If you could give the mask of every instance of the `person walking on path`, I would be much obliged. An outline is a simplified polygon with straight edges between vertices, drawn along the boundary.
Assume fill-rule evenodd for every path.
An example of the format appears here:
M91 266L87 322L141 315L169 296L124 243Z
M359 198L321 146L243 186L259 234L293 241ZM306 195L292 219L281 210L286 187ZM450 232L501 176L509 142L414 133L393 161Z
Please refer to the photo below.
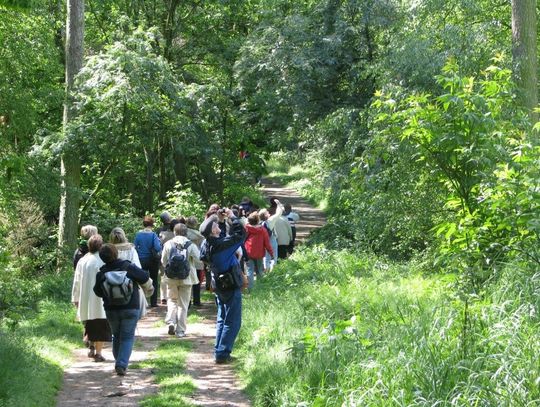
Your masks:
M274 257L273 249L270 243L269 234L263 225L259 223L259 215L255 212L248 215L248 223L245 227L246 231L246 239L244 245L247 254L248 286L249 291L253 288L254 280L254 274L257 273L257 279L262 278L264 270L263 259L267 250L271 257Z
M291 227L287 218L283 216L283 206L277 201L278 205L278 209L275 214L269 219L272 219L275 215L274 225L273 229L275 233L277 238L278 250L278 259L286 259L288 254L288 250L290 243L292 239L292 231Z
M193 306L201 306L201 297L200 293L202 282L204 278L204 264L198 257L194 263L195 267L197 271L197 275L199 283L193 285L192 290ZM195 216L191 216L186 219L186 225L188 228L187 233L187 237L190 241L196 245L199 250L200 250L204 237L197 229L197 220Z
M75 251L73 257L73 266L75 270L78 262L84 255L88 253L88 240L92 235L98 234L98 228L92 225L86 225L81 228L80 234L79 245Z
M154 291L150 299L150 307L156 307L159 287L159 267L161 255L161 244L157 235L154 233L153 228L154 223L153 218L149 216L145 216L143 222L144 229L136 233L134 241L134 244L137 251L142 268L143 269L149 272L150 278L152 279L154 287Z
M292 238L288 247L287 250L289 257L293 253L295 245L296 235L296 222L300 221L300 217L297 212L293 212L291 204L287 203L284 206L284 211L283 216L288 220L291 227L292 233Z
M219 364L230 362L234 343L241 327L242 313L242 297L241 288L247 287L247 279L241 270L237 254L245 239L245 230L239 220L235 218L230 209L225 215L232 220L229 236L220 237L221 230L218 223L218 216L211 216L200 226L206 239L203 243L201 250L201 260L208 264L210 268L213 288L217 307L216 338L214 350L215 362Z
M167 268L174 245L179 251L186 250L187 259L189 263L189 275L184 279L171 278L166 275L167 293L167 314L164 321L168 324L168 331L169 335L175 335L180 338L185 336L187 321L187 317L188 309L191 297L192 286L199 282L195 265L199 258L200 253L197 245L192 243L187 237L188 228L184 223L179 223L174 226L174 232L175 236L165 244L162 254L162 265Z
M150 281L148 272L138 267L127 260L122 260L118 258L118 251L115 245L111 244L104 244L99 251L99 256L104 263L96 277L96 282L94 286L94 292L97 296L102 298L107 320L111 328L113 336L113 344L112 349L115 360L115 370L118 376L124 376L126 373L133 347L136 326L140 316L140 293L138 287L134 287L131 297L126 305L115 305L111 304L103 289L103 283L105 279L105 273L112 271L123 270L127 272L126 276L137 286L143 286Z
M72 302L77 308L77 319L83 322L84 326L84 340L89 343L89 348L88 357L94 358L95 362L102 362L106 359L102 356L103 342L111 342L111 332L107 320L102 300L93 292L97 274L100 268L104 263L99 257L98 252L102 245L103 241L101 235L95 234L88 239L87 245L89 252L78 261L74 276L72 291Z

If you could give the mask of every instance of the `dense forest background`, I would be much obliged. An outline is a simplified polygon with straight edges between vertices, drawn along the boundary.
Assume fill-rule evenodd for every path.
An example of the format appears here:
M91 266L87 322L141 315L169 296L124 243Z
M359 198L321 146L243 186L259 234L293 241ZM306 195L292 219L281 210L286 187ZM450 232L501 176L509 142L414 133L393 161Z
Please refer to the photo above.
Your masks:
M84 15L84 54L69 97L65 96L66 36L66 3L58 0L0 1L0 215L0 318L3 326L13 328L44 298L64 285L79 226L90 221L105 234L118 223L133 234L142 215L168 209L177 213L202 215L209 202L237 203L243 195L257 196L256 179L270 170L282 169L281 180L294 182L296 187L326 210L330 222L308 242L316 250L305 257L311 262L317 250L363 252L394 264L413 264L423 272L454 278L451 288L457 311L456 346L463 361L468 355L481 309L503 281L523 295L516 306L528 308L531 336L538 325L538 293L540 174L537 128L537 22L535 1L396 0L140 0L86 1ZM59 236L64 158L71 160L70 174L76 198L76 217L69 236ZM537 385L538 361L523 359L537 366L524 375ZM63 116L64 103L73 113L67 122ZM510 269L518 276L510 283L504 279ZM537 392L523 398L523 405L537 397ZM249 159L238 158L247 150Z

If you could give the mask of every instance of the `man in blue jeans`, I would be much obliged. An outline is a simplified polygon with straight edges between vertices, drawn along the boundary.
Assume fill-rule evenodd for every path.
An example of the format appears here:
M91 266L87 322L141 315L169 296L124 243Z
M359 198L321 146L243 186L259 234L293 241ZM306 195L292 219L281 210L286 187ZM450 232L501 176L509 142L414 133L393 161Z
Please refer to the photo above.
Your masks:
M96 295L103 299L107 320L111 328L113 339L113 355L115 359L115 370L118 376L125 376L134 342L135 329L140 316L140 291L138 288L138 284L142 285L149 281L149 275L145 270L141 269L127 260L118 259L118 252L116 246L112 244L104 244L99 251L99 256L105 264L100 269L96 276L96 282L93 289ZM103 290L103 284L106 272L122 270L127 272L126 276L134 282L134 290L128 303L124 305L112 305L109 301Z
M239 261L239 250L245 239L245 231L240 221L235 218L232 212L229 208L225 213L228 218L232 220L229 236L220 237L221 230L218 224L219 220L217 216L213 215L206 219L201 227L202 233L206 239L201 246L201 260L209 265L212 278L211 284L215 294L217 309L215 355L215 362L219 364L231 362L230 355L241 326L242 306L242 298L241 289L247 287L247 277L242 273Z

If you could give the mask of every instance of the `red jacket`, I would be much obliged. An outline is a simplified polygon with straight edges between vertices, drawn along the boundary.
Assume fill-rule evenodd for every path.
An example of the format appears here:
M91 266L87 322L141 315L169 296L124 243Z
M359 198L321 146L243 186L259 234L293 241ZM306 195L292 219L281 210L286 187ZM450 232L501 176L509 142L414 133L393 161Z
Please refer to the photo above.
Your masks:
M262 225L252 226L254 225L247 224L245 227L247 233L247 237L244 244L247 254L250 259L263 259L267 250L273 258L274 254L270 242L268 233Z

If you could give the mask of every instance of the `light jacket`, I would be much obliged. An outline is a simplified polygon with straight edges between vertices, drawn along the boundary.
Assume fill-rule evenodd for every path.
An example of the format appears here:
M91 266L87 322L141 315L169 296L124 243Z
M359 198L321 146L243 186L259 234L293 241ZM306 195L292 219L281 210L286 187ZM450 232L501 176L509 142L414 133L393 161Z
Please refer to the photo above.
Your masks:
M287 219L282 216L276 219L274 226L274 230L276 234L278 245L288 245L292 239L292 230L290 225Z
M165 243L162 254L161 262L164 268L168 261L172 246L176 244L179 246L184 246L187 242L191 243L187 249L188 260L190 265L190 272L189 276L185 279L180 280L176 279L172 279L173 282L182 285L194 285L199 283L199 279L198 279L195 265L199 258L200 254L197 245L190 241L187 237L183 236L177 236ZM166 281L169 281L169 278L165 277Z
M97 274L100 268L104 264L97 253L88 253L79 260L76 267L72 289L72 302L78 302L77 316L78 320L83 321L98 319L105 319L106 317L102 299L95 295L93 288L95 284Z

